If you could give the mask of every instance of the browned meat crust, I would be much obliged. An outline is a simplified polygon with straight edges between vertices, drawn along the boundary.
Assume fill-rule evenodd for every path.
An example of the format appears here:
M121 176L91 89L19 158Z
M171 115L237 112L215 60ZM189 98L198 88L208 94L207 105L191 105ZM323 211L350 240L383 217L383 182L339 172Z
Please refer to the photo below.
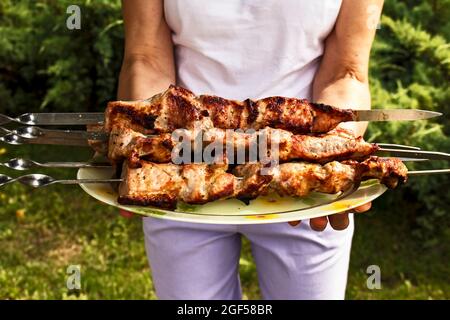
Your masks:
M149 205L174 209L178 200L193 204L202 204L211 201L233 197L247 200L271 192L275 192L283 196L293 196L302 197L307 195L311 192L334 193L347 190L355 183L368 179L377 179L392 189L407 180L407 169L399 159L371 157L362 162L350 160L342 163L335 161L323 165L301 162L281 164L272 168L264 175L261 170L263 166L259 163L251 163L239 166L234 171L234 175L227 172L227 165L188 164L190 165L158 164L142 161L139 168L131 168L128 163L124 164L122 176L123 180L119 188L119 204Z
M164 164L155 164L150 162L146 162L141 164L140 168L131 168L125 163L123 169L122 177L124 180L119 187L119 197L118 202L122 204L147 205L151 205L164 208L175 208L178 200L190 203L201 204L219 199L232 197L235 193L237 180L232 174L226 172L227 165L217 165L195 164L184 165Z
M245 177L259 175L262 167L261 163L246 164L235 168L234 172L236 175L244 177L243 181L243 185L240 191L241 195L251 199L263 194L271 192L276 192L281 195L302 197L307 195L312 191L331 194L347 190L355 183L369 179L377 179L390 188L394 188L399 184L406 182L407 178L407 168L398 158L381 158L372 156L361 163L353 160L341 162L333 161L324 165L305 163L306 162L287 163L277 166L270 170L270 176L273 178L269 181L260 179L253 177L250 186L250 191L257 190L257 192L252 193L246 188ZM258 181L259 185L255 184L254 181Z
M357 175L359 176L361 181L372 179L378 179L383 184L390 188L395 188L399 184L404 184L407 180L407 176L408 170L404 164L400 159L396 158L388 158L372 157L364 161L359 163L353 160L342 161L343 164L348 165L355 166L357 171Z
M352 110L346 109L340 109L327 105L312 103L304 99L288 98L276 96L257 100L234 101L215 96L207 95L196 96L189 90L175 86L170 86L165 92L158 94L147 100L137 101L116 101L108 103L105 118L105 128L109 133L115 125L124 124L138 131L148 133L152 132L167 133L179 128L191 129L197 126L203 129L208 129L213 127L225 129L262 129L269 126L290 131L297 134L329 132L341 122L354 120L354 114Z
M107 154L108 148L108 144L103 141L97 140L88 140L88 143L91 148L97 153L102 154ZM104 128L103 124L90 124L92 125L87 125L86 128L88 132L104 132Z
M278 144L278 159L282 162L298 160L321 163L337 160L352 159L361 160L371 155L378 150L378 146L364 141L362 137L355 137L351 131L340 129L335 129L326 134L316 135L295 135L285 130L266 128L257 132L261 142L264 135L268 143L266 156L270 156L271 142ZM160 163L171 162L171 153L177 142L169 133L162 134L152 137L147 137L130 129L119 126L112 129L110 136L108 157L115 163L131 156L133 162L144 160ZM234 158L238 150L245 150L248 158L249 151L257 140L257 134L229 131L222 129L212 128L203 132L204 147L218 142L222 152ZM186 130L183 134L193 143L195 136L195 132ZM226 141L231 143L226 145Z

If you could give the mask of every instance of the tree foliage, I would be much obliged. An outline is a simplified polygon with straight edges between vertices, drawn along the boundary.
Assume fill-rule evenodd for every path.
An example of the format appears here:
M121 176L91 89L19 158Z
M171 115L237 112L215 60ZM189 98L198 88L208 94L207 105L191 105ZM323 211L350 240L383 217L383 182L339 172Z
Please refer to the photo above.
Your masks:
M76 1L81 8L81 30L69 30L66 26L66 8L73 3L68 0L55 1L49 0L2 0L0 6L0 111L13 115L33 111L84 111L103 110L106 101L114 99L123 50L123 34L119 0ZM450 92L448 88L450 77L450 0L400 0L386 1L381 26L375 41L371 61L371 85L373 108L423 108L442 112L446 115L434 121L379 123L369 125L368 139L372 141L413 145L429 150L450 151ZM450 203L449 176L430 176L411 179L405 187L387 194L378 203L387 207L391 214L404 215L415 228L415 234L432 246L439 232L448 229ZM430 167L446 167L448 163L411 164L409 168Z
M443 117L429 121L374 123L369 126L368 138L372 141L395 143L418 146L425 150L450 152L450 93L449 89L450 73L450 46L448 42L450 37L449 28L450 1L421 1L406 0L402 1L387 1L380 29L377 34L371 58L371 85L373 108L416 108L434 110L444 113ZM407 185L383 198L384 202L391 214L404 215L414 227L414 234L424 240L424 245L432 245L436 243L439 235L449 228L450 204L450 180L448 175L411 177ZM448 162L438 161L430 163L408 163L409 169L434 168L449 168Z
M121 26L120 1L92 1L86 0L77 2L81 9L81 30L69 30L66 26L66 19L70 16L66 12L67 7L74 2L66 0L58 1L21 1L3 0L0 5L0 97L3 111L13 114L24 112L44 110L49 111L55 110L66 111L102 109L106 101L113 99L123 52L123 32Z

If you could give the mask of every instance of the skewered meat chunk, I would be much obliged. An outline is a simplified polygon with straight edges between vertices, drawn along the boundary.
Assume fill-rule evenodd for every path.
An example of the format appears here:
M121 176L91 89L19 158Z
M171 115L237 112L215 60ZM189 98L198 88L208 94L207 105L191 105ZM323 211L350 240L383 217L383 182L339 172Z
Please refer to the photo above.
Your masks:
M392 158L383 158L373 156L363 162L359 162L352 160L347 160L342 162L343 164L353 166L356 168L356 172L360 179L362 181L370 179L378 179L383 184L392 189L396 187L400 184L406 183L407 179L408 170L404 163L400 159L391 157Z
M137 163L141 157L159 163L171 162L171 151L175 145L170 134L168 133L159 135L159 136L150 138L143 134L126 127L116 126L110 133L108 148L108 157L113 164L117 164L128 158L129 158L131 163Z
M122 124L144 133L167 133L179 128L193 129L195 127L202 129L209 129L214 127L224 129L253 129L257 130L269 127L287 130L297 134L314 133L324 133L330 131L342 122L354 120L354 112L349 109L339 109L331 106L309 102L304 99L278 97L270 97L258 100L235 101L209 95L196 96L189 90L175 86L171 86L164 92L156 95L146 100L136 101L116 101L108 103L105 115L105 129L109 132L116 126Z
M108 147L108 158L114 163L124 159L130 156L137 145L137 141L139 141L139 138L143 138L147 137L143 134L124 126L116 126L111 130L109 138Z
M371 157L362 162L350 160L341 163L334 161L323 165L300 162L296 163L286 163L272 167L266 172L262 171L263 167L262 163L250 163L236 167L234 172L237 176L227 172L228 164L216 164L212 165L202 164L177 165L171 164L158 164L142 161L139 168L132 168L125 162L122 175L123 181L119 187L119 204L149 205L174 209L178 200L193 204L201 204L211 201L235 197L246 200L270 193L275 192L283 196L292 196L303 197L312 192L335 193L347 190L355 183L360 181L374 178L379 180L391 189L407 180L407 169L399 159Z
M341 162L334 161L323 165L302 162L281 164L270 169L268 175L273 178L269 181L259 180L259 185L252 183L250 189L258 192L250 193L245 183L247 177L252 176L255 181L261 174L261 169L263 166L259 163L254 163L242 165L235 168L234 173L238 176L244 177L240 192L237 196L246 199L253 199L259 195L263 195L273 191L283 196L295 196L299 197L306 196L312 191L331 194L346 190L352 186L355 182L371 179L377 179L390 188L395 188L397 185L405 182L407 178L407 168L398 158L381 158L372 156L361 163L353 160Z
M109 102L105 114L105 127L106 131L110 131L115 125L125 125L141 132L151 133L158 132L171 132L178 128L193 127L194 124L200 125L203 122L202 128L213 127L208 118L201 114L201 107L199 101L193 93L186 89L180 87L170 86L166 91L155 95L147 100L131 101L119 101Z
M233 197L238 181L232 174L226 172L227 165L188 164L190 165L158 164L147 162L142 164L140 168L132 169L125 162L122 176L124 180L119 187L119 203L124 204L147 205L151 205L164 208L175 208L177 200L179 200L189 203L201 204L223 198Z
M278 155L272 155L282 162L297 160L302 160L311 162L324 163L335 160L354 159L362 159L371 155L378 150L378 146L364 141L362 137L356 137L351 131L343 129L335 129L326 134L316 135L295 135L285 130L268 128L259 130L256 134L213 128L202 132L203 148L218 142L221 151L229 156L231 162L239 152L244 151L248 158L251 149L256 152L258 137L261 146L266 146L266 150L262 151L267 157L271 156L272 142L278 146ZM141 159L161 163L171 162L172 152L178 141L169 133L159 135L152 137L147 137L128 128L118 127L112 129L110 137L108 157L115 163L131 156L134 162ZM183 130L183 134L186 140L193 143L197 133L191 130Z
M96 153L101 154L107 154L108 152L108 144L101 140L88 140L89 145ZM87 128L86 128L88 132L95 132L102 133L104 132L104 128L103 124L90 124L92 125L87 125Z

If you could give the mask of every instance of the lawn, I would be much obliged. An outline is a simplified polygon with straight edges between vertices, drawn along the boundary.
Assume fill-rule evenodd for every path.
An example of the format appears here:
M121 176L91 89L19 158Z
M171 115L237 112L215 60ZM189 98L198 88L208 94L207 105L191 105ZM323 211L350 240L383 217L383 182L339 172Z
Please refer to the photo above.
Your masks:
M105 206L83 193L79 187L59 185L37 190L33 190L15 184L0 188L0 299L155 299L155 295L145 254L140 219L136 217L131 219L122 218L114 208ZM403 218L391 216L389 210L381 207L380 202L375 202L373 213L357 216L347 294L347 299L450 299L450 272L448 267L450 247L449 233L445 234L436 246L426 249L412 237L410 225ZM19 155L42 161L59 160L84 160L89 158L89 151L83 148L31 146L11 147L0 147L2 161ZM259 299L255 267L251 257L248 241L244 240L244 247L241 259L241 276L245 299ZM66 270L69 265L80 265L82 289L76 292L68 292L66 285ZM369 290L366 286L366 267L374 264L380 266L382 285L381 290ZM39 170L57 177L75 177L75 170ZM0 172L15 175L19 173L2 168Z

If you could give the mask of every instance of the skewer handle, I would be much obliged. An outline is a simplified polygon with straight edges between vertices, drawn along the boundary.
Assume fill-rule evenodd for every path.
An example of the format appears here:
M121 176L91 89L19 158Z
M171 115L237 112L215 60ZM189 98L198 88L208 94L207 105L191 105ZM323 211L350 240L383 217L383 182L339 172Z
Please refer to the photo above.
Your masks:
M12 122L28 125L77 125L98 124L104 122L104 113L26 113L14 118L1 114L0 115L0 125L3 125Z

